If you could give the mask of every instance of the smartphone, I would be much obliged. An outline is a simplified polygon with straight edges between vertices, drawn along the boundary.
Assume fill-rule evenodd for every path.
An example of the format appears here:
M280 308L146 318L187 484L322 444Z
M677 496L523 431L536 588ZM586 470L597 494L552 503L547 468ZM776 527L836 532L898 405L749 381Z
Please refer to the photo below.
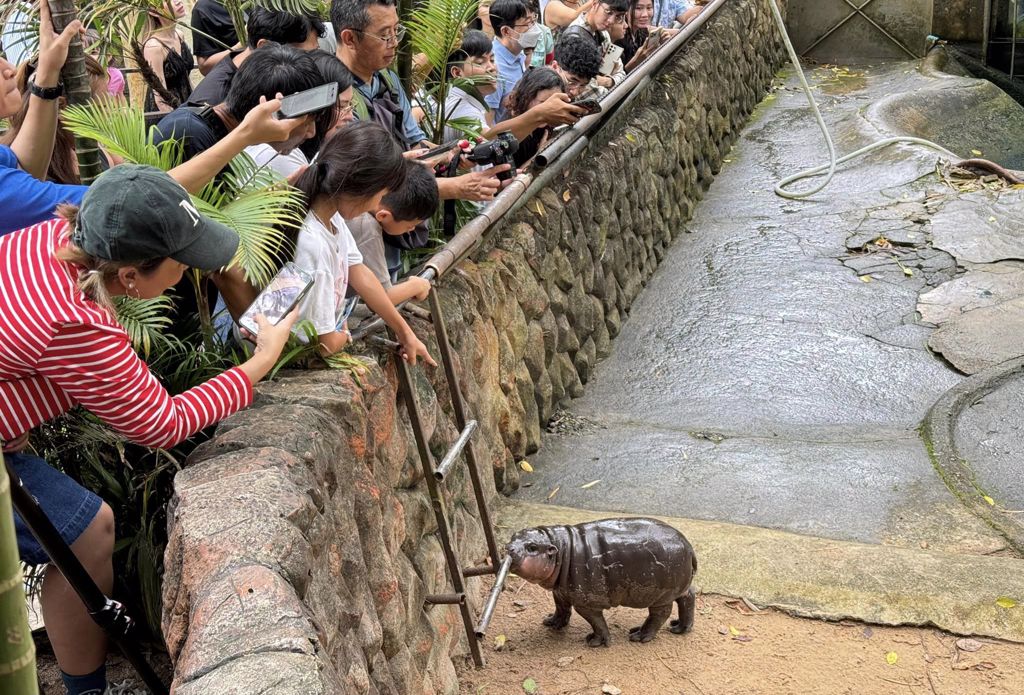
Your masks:
M254 335L258 334L257 315L263 314L269 322L275 325L301 303L311 290L314 283L314 276L288 261L255 300L238 321L239 325Z
M591 115L602 112L602 108L598 100L595 96L590 96L583 98L578 98L570 102L573 105L585 109L587 115Z
M420 161L429 159L443 153L450 151L466 138L462 138L462 139L450 141L450 142L431 149L415 158Z
M287 96L282 99L280 108L276 115L278 119L294 118L335 106L337 102L337 90L338 86L336 82L332 82Z

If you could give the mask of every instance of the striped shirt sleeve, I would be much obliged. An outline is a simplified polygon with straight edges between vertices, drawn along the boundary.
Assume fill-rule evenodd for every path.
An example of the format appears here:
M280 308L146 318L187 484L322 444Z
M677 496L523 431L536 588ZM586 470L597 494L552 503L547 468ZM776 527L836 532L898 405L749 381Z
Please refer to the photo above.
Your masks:
M0 419L0 440L10 441L64 412L74 405L73 400L61 389L47 379L38 375L33 375L25 378L0 381L0 413L5 414Z
M169 448L251 403L252 387L246 375L236 367L184 393L171 397L133 350L126 334L118 327L93 324L68 324L59 329L37 365L37 371L73 399L131 441L147 446Z

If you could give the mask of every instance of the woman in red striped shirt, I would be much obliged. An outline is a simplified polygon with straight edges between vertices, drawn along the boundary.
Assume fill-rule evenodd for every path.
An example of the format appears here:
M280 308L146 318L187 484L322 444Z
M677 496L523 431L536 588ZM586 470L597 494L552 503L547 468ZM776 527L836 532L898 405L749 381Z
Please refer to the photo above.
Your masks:
M256 351L250 360L180 395L170 396L132 349L128 335L116 320L110 297L124 295L144 299L157 297L180 280L186 267L215 271L231 262L239 241L234 231L198 214L185 190L164 172L151 167L123 165L106 172L87 190L80 209L66 208L63 217L0 237L0 441L8 442L4 450L18 452L31 429L79 403L129 440L148 446L168 448L251 403L253 386L269 372L279 356L297 312L273 326L260 317ZM103 591L112 589L113 512L99 498L35 456L12 453L14 469ZM104 692L106 640L59 571L46 572L41 598L44 621L69 693ZM19 552L23 561L36 565L49 561L16 514Z

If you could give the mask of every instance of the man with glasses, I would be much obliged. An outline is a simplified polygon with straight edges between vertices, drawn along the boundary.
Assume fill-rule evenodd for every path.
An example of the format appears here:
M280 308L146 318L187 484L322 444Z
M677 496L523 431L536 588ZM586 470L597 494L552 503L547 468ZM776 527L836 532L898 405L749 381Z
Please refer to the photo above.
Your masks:
M600 48L603 59L607 59L601 73L596 79L598 85L605 88L610 88L622 82L627 76L620 57L611 58L610 54L616 52L621 56L622 49L614 45L608 32L612 26L623 23L629 7L629 0L600 0L592 5L589 10L572 22L563 35L579 35L592 40Z
M524 0L495 0L490 7L490 20L494 33L493 52L498 71L497 88L495 92L485 97L486 102L495 112L495 121L499 122L507 118L504 102L507 95L512 92L516 85L526 72L526 62L523 45L535 46L541 31L536 23L537 17Z
M595 78L599 77L599 72L602 62L602 57L599 49L593 40L566 32L557 40L554 51L554 59L551 66L562 78L566 86L566 94L573 100L589 88L596 87L596 91L603 94L603 88L596 85Z

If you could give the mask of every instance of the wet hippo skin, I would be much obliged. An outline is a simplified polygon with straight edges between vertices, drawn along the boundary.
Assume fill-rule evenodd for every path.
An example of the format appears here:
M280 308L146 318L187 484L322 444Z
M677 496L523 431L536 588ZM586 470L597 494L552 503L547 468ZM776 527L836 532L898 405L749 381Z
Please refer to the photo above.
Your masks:
M594 632L586 638L590 647L609 646L610 636L602 611L615 606L650 609L644 624L630 630L630 641L649 642L671 615L673 602L679 606L679 618L671 622L671 632L678 634L690 631L694 617L695 595L691 584L697 565L693 547L679 531L659 521L643 518L614 518L574 525L547 526L525 529L516 533L505 548L512 559L511 571L526 580L553 591L556 611L543 621L546 626L559 630L568 624L573 607L591 626Z

